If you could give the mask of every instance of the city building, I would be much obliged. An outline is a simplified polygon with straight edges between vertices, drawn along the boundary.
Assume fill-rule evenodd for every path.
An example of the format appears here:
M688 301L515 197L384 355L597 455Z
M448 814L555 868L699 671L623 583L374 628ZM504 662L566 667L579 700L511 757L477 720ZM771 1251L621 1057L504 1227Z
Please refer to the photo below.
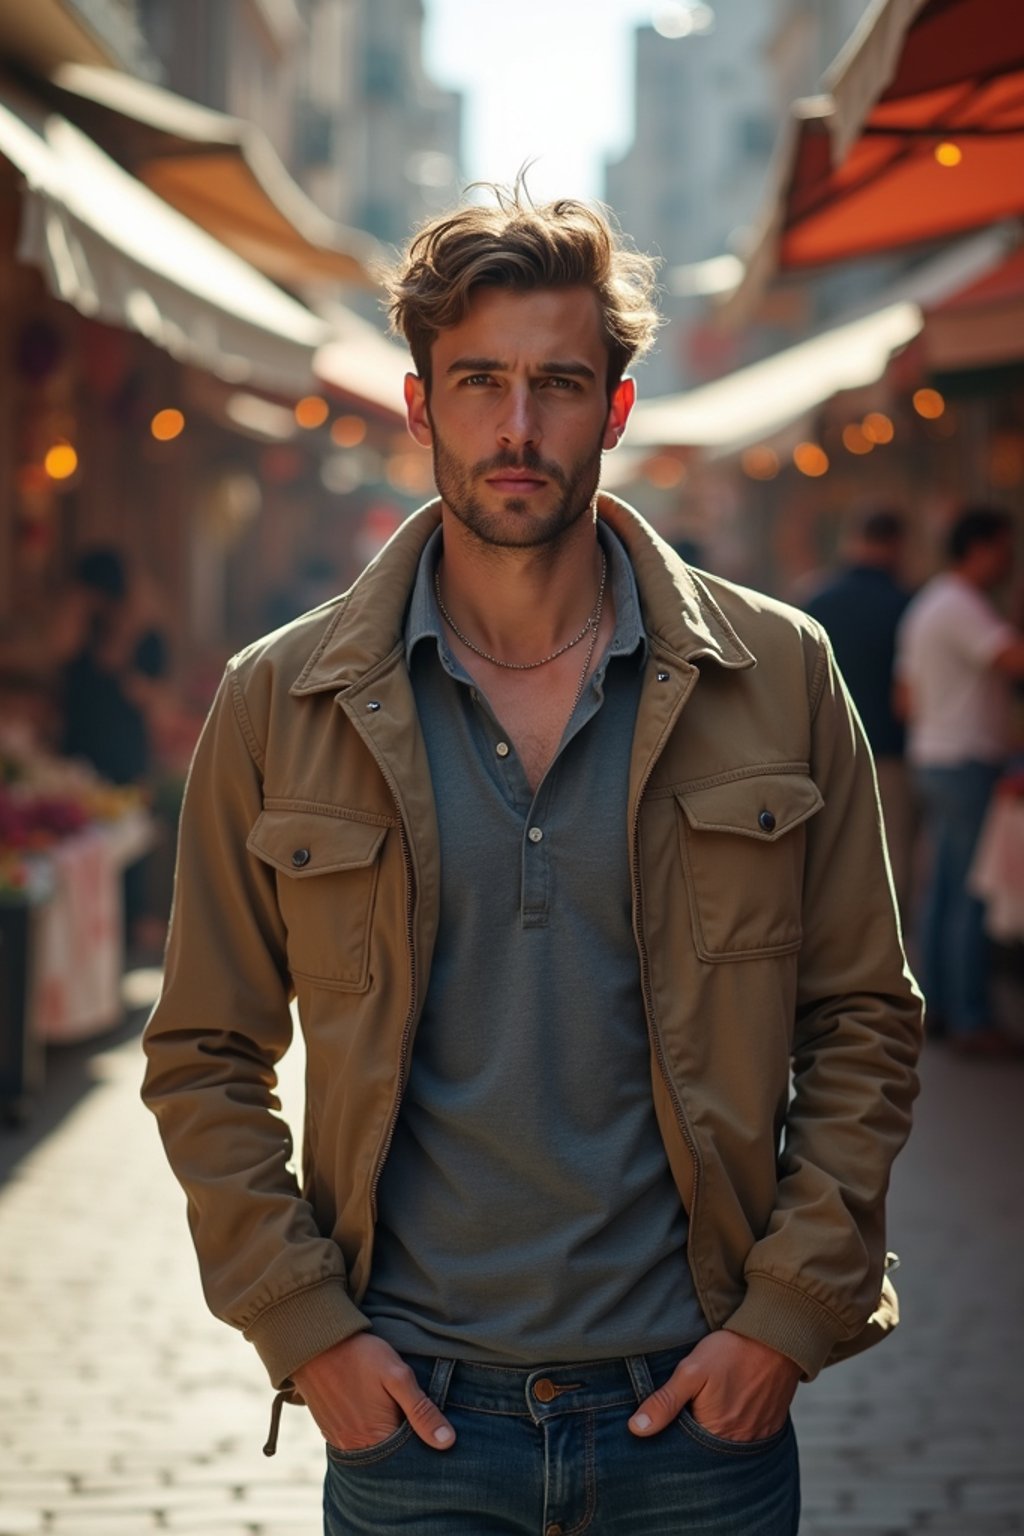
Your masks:
M863 13L866 0L770 0L756 8L737 0L717 0L712 4L678 2L657 8L653 24L638 27L635 34L636 138L624 157L606 167L605 197L637 244L662 258L666 308L674 324L644 374L645 391L660 394L721 374L749 357L748 347L770 347L776 337L732 337L706 322L706 286L686 273L722 256L741 257L758 214L771 158L793 97L816 91L822 73Z
M162 83L175 92L262 127L282 160L324 213L342 224L364 230L386 244L401 243L418 222L454 200L458 192L461 97L434 84L423 69L423 0L174 0L137 0L139 23L147 45L159 61Z

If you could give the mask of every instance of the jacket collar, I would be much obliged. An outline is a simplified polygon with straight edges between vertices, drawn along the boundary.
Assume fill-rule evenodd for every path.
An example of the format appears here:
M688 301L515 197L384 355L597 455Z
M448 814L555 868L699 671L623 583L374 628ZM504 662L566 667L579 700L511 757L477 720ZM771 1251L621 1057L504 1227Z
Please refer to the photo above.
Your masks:
M289 692L302 695L351 687L401 648L406 610L424 546L441 520L440 502L437 498L408 518L338 603L334 615ZM698 573L689 568L632 507L603 492L598 499L598 514L624 542L632 564L640 597L643 620L649 640L667 655L689 662L706 657L727 668L746 668L756 661L723 614Z

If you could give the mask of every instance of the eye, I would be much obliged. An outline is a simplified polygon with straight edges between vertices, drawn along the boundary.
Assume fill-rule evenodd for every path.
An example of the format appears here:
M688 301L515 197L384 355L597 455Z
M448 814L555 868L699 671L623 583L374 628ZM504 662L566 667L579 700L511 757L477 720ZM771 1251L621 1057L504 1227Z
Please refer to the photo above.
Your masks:
M582 387L579 381L569 376L548 376L544 381L545 385L558 391L571 392L580 392Z
M460 386L473 386L486 385L494 382L493 376L487 373L477 373L464 376L460 381Z

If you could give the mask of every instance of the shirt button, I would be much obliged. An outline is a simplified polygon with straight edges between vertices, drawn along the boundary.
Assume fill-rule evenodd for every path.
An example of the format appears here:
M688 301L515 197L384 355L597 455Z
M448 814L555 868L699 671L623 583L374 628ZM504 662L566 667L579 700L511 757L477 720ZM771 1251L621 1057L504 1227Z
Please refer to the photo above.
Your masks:
M761 811L758 817L759 826L766 832L770 832L774 830L776 826L776 816L769 810L766 809Z
M504 758L509 755L510 749L508 743L501 741L497 743L495 750L498 756Z
M534 826L529 829L527 836L532 843L537 844L541 842L544 835L543 830L539 827Z
M294 867L301 868L309 863L311 855L308 848L299 848L294 851L292 855L292 863Z

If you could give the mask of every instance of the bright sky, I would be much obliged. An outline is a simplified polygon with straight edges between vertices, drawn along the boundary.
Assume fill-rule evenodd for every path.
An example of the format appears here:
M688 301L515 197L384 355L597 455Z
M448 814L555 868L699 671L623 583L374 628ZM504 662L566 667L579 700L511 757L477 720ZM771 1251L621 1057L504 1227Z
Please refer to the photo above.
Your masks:
M633 87L633 28L657 18L671 26L674 13L686 13L686 0L425 0L426 22L425 45L427 71L438 84L465 92L463 154L467 178L509 182L528 158L538 162L530 176L530 188L535 199L561 195L600 197L604 157L619 157L632 141ZM707 15L706 5L689 7Z

